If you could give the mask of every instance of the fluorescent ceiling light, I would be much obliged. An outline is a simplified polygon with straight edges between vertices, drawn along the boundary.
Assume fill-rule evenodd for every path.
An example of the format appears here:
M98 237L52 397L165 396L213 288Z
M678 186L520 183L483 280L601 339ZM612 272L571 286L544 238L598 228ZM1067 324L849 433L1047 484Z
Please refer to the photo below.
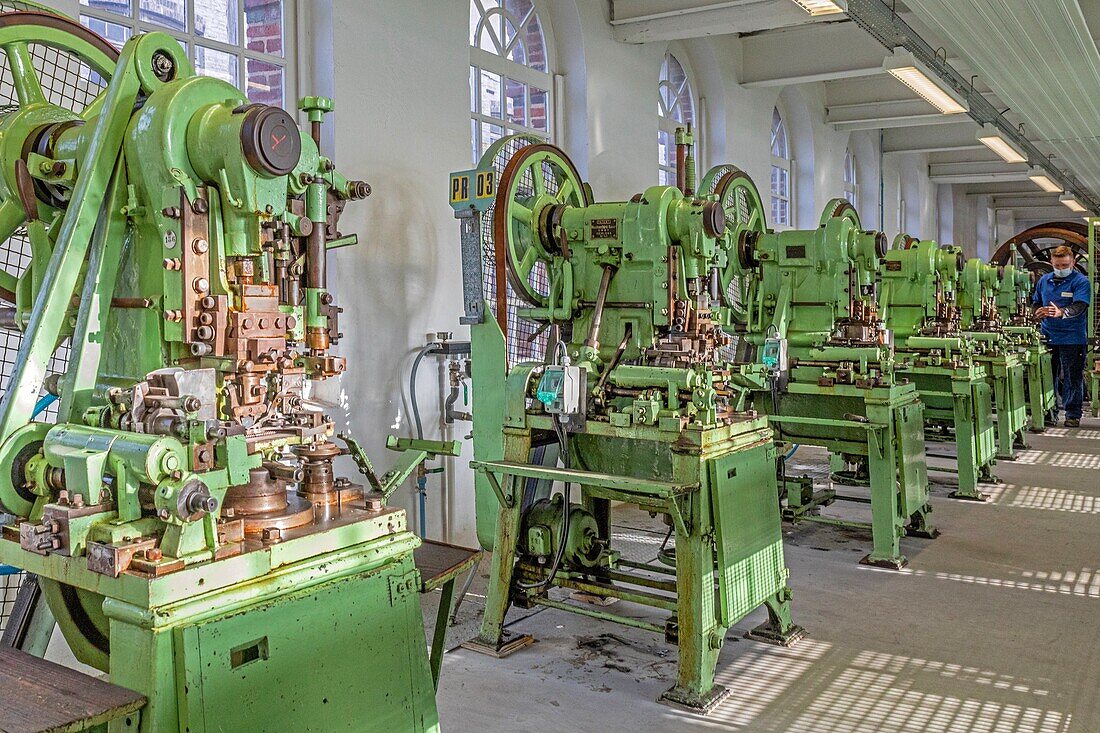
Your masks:
M847 8L846 0L792 0L812 16L819 16L846 12Z
M1036 167L1032 167L1029 171L1028 178L1044 191L1050 193L1061 193L1064 189L1049 177L1042 168Z
M1082 206L1071 194L1064 194L1059 199L1059 201L1072 211L1079 213L1088 211L1084 206Z
M1004 137L998 129L992 123L986 123L980 129L977 136L978 140L1008 163L1022 163L1027 162L1027 156L1013 143Z
M935 107L943 114L956 114L966 112L968 108L964 100L951 90L941 85L935 79L935 74L915 58L913 54L900 47L893 50L893 54L885 59L883 69Z

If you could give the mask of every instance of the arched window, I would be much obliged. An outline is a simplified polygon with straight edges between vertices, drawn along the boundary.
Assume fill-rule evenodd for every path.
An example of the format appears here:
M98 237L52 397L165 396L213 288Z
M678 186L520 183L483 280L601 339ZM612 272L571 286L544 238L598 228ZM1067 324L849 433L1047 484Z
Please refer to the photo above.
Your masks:
M470 15L471 64L470 71L472 156L475 163L492 143L507 135L528 132L550 141L553 119L552 78L544 29L532 0L471 0Z
M772 223L776 226L787 227L792 225L792 203L791 198L792 184L791 177L792 167L788 131L778 107L773 109L771 135L771 213Z
M676 185L676 174L675 131L679 127L695 124L695 107L690 81L684 68L672 53L666 52L661 68L658 89L658 164L660 185Z
M847 149L845 154L843 174L843 194L845 199L854 206L857 206L858 190L858 185L855 159L850 149Z

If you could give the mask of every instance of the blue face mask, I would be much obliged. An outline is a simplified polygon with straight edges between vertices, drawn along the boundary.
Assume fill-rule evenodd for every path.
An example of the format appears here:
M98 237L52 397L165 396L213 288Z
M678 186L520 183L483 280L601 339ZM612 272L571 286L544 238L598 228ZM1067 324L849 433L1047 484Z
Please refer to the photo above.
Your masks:
M1054 276L1058 278L1065 278L1070 276L1073 271L1072 267L1063 269L1059 268L1054 268L1053 271Z

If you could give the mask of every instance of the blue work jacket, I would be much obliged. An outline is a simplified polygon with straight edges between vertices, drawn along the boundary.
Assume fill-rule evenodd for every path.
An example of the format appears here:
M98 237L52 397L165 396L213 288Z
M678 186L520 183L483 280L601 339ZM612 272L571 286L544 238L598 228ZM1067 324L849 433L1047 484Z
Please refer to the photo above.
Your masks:
M1054 273L1046 273L1039 279L1032 297L1032 302L1036 307L1054 304L1063 309L1075 302L1091 303L1091 288L1088 278L1075 269L1067 278L1056 278ZM1073 318L1044 318L1041 323L1042 332L1051 345L1086 345L1087 339L1088 308Z

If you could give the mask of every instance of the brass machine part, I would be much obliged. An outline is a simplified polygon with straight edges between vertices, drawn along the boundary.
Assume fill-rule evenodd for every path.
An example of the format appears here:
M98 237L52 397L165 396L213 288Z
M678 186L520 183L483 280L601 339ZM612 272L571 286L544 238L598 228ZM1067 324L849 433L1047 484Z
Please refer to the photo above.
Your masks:
M311 522L314 516L313 506L308 500L288 491L288 477L275 477L267 466L250 469L250 482L244 485L232 487L227 491L223 503L223 515L230 515L235 519L243 520L245 534L259 534L268 529L276 528L282 530L302 526Z
M300 445L292 447L292 452L302 460L302 479L299 485L298 495L314 504L324 506L352 501L362 498L363 492L361 487L350 483L345 479L336 479L333 464L336 457L342 454L341 449L333 443L323 442L311 445Z

